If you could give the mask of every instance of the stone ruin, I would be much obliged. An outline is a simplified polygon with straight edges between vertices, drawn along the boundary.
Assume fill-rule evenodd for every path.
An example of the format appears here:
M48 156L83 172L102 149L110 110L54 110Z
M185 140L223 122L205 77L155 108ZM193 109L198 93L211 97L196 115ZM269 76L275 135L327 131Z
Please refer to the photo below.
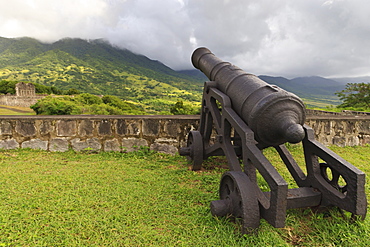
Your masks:
M47 95L36 95L36 92L35 85L31 83L20 82L15 85L15 89L16 93L15 95L8 94L6 95L0 95L0 105L10 106L25 107L29 107L34 104L40 99L44 98Z
M34 84L30 83L29 83L20 82L15 85L16 95L17 96L36 96L36 92Z

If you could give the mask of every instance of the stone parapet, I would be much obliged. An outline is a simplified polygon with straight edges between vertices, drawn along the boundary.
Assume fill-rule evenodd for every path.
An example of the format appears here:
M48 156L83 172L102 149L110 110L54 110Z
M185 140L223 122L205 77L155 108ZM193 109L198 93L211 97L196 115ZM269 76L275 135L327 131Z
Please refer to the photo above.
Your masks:
M186 146L186 137L189 131L197 129L199 125L199 116L165 116L161 115L141 116L100 116L82 115L80 116L0 116L0 149L28 148L62 152L72 149L76 151L114 151L127 152L136 150L143 146L158 151L172 154L177 152L180 147ZM313 128L316 134L316 139L325 145L351 146L358 145L365 145L370 143L370 116L350 116L328 115L317 116L307 115L306 124Z
M370 143L370 116L366 115L344 115L322 116L312 116L308 115L306 120L306 124L312 128L313 128L315 132L316 140L325 145L350 146L362 146L366 145Z
M98 116L83 115L79 116L0 116L0 149L29 148L63 152L72 149L76 151L134 151L145 145L151 149L166 153L176 153L179 147L186 145L186 137L188 132L193 129L196 129L199 124L199 116Z

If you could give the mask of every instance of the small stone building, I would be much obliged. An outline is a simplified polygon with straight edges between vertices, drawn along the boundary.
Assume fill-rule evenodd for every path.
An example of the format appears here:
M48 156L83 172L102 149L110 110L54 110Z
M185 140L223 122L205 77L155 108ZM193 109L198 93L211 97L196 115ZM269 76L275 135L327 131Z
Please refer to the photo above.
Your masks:
M15 85L16 95L17 96L36 96L36 92L34 84L30 83L29 83L20 82Z
M44 98L46 96L44 95L36 95L36 90L34 84L30 83L20 82L15 85L15 89L16 93L15 95L0 95L0 105L12 106L25 107L29 107L34 104L40 99Z

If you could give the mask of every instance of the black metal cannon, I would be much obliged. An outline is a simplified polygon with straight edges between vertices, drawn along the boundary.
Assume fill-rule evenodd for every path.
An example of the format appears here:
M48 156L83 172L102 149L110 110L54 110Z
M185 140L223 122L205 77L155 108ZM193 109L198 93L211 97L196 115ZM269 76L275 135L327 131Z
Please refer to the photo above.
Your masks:
M299 97L276 86L268 84L254 75L245 72L237 67L219 59L206 48L199 48L192 54L192 64L203 72L211 81L205 82L202 103L201 116L199 130L189 132L187 146L180 149L180 154L191 158L193 171L201 169L203 161L212 156L225 156L230 170L222 175L219 192L221 200L211 201L211 213L215 216L222 216L231 215L242 220L242 233L248 233L258 228L262 217L275 227L285 227L286 209L320 206L336 206L351 213L355 216L366 217L367 203L365 192L365 174L355 167L315 140L313 130L305 124L305 106ZM277 151L297 184L299 188L288 189L288 184L264 155L262 150L268 147L274 147ZM306 174L302 170L286 147L286 143L302 143L306 166ZM264 193L258 185L257 170L269 187L270 191Z

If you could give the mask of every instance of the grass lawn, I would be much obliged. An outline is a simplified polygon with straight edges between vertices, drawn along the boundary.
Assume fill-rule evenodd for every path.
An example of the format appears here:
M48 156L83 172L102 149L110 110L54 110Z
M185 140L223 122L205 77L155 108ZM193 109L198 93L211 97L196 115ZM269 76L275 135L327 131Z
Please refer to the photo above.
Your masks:
M186 160L182 157L165 155L144 150L134 153L103 153L94 154L69 152L59 153L21 149L22 150L0 151L0 246L368 246L370 242L370 217L361 222L352 223L343 217L339 210L317 213L309 209L288 210L285 228L276 229L262 220L258 235L240 236L239 224L224 218L212 217L209 207L210 201L218 199L219 180L224 170L218 167L220 159L212 159L206 162L206 169L200 172L190 171ZM336 152L362 170L369 174L370 147L330 147ZM272 150L267 150L266 154L277 167L281 166ZM292 152L298 156L299 147L291 146ZM370 188L367 183L366 192L369 197Z
M32 109L25 107L18 107L10 106L0 105L0 115L35 115L35 113Z

